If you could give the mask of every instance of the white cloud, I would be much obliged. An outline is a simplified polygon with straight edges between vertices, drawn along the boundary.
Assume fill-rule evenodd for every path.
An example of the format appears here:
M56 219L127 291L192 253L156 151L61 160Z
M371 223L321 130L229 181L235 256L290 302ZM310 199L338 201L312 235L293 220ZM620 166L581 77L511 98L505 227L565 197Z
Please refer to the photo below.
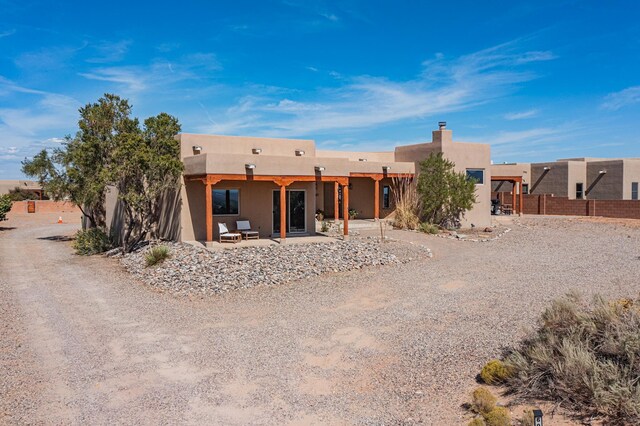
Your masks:
M86 62L93 63L108 63L121 61L128 51L132 41L128 40L120 40L122 41L112 42L104 41L91 46L95 51L96 55L86 60Z
M14 29L10 29L12 30L8 30L0 32L0 38L2 38L10 36L16 33L16 30Z
M524 119L531 118L538 115L539 111L540 110L534 109L530 109L530 110L519 112L508 113L504 115L504 119L512 121L513 120L519 120Z
M87 73L79 73L79 75L88 79L116 83L125 87L132 92L137 92L145 89L147 84L147 73L141 67L129 66L123 67L109 67L99 68Z
M414 79L405 81L393 81L384 77L362 76L349 78L336 74L343 86L333 89L325 89L306 95L316 100L307 101L288 98L276 98L268 95L255 97L248 109L246 104L242 114L250 112L253 121L239 115L234 108L229 108L216 126L203 126L201 130L208 131L223 129L231 132L248 129L255 134L267 136L292 136L317 135L323 132L339 130L371 129L381 125L467 109L496 99L512 92L522 83L536 78L536 74L527 70L520 69L523 65L538 61L546 61L556 57L549 52L521 52L517 50L517 42L511 42L450 60L438 53L435 58L424 62L421 74ZM241 126L235 129L231 122Z
M606 96L601 106L602 108L610 110L617 110L623 107L635 104L640 102L640 86L632 86L618 92L611 93Z

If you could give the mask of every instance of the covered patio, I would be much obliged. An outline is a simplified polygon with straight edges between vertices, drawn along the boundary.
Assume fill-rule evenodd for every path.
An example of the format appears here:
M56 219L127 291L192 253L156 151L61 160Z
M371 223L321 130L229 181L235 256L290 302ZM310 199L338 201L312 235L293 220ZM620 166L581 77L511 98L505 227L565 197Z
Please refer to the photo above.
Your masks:
M523 195L522 186L523 176L492 176L491 179L492 182L507 182L512 183L511 200L511 205L507 204L502 204L511 209L512 212L518 214L522 215L523 211Z
M216 245L214 237L215 229L214 218L215 218L213 194L216 189L251 185L254 192L263 194L251 200L243 200L245 205L249 202L261 206L251 206L252 211L260 211L264 220L264 211L269 208L270 198L265 192L273 191L273 223L271 224L273 231L268 234L271 239L277 238L280 243L285 242L288 236L307 236L315 234L315 221L309 223L315 215L315 198L304 194L303 218L299 220L304 222L304 232L291 232L292 221L290 192L315 192L317 184L323 184L325 191L328 185L332 187L333 197L332 209L341 213L335 220L342 220L342 231L344 238L348 238L349 232L350 179L370 178L373 183L373 193L359 194L360 198L364 197L366 202L370 203L374 219L380 219L381 193L380 182L384 179L413 177L413 174L369 173L357 172L344 176L326 176L320 173L313 175L294 175L290 176L258 175L248 172L244 174L208 174L192 176L185 176L186 183L201 183L200 191L204 191L204 222L206 230L206 245L211 246ZM221 219L232 223L240 218L256 222L258 221L250 215L245 214L236 216L230 215L222 215ZM261 242L251 244L267 244ZM263 230L263 235L267 232Z

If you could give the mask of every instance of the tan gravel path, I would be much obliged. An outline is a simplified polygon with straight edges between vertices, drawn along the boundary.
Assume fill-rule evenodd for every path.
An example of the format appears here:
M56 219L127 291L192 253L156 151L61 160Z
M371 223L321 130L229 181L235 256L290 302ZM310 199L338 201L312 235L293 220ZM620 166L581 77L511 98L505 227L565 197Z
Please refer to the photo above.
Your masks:
M416 234L396 233L392 236L413 240L433 248L434 259L335 274L275 287L261 287L195 300L160 294L133 281L114 260L99 257L83 258L72 255L69 242L55 237L72 233L76 225L39 224L18 218L1 225L17 227L0 232L0 423L15 424L432 424L465 424L465 414L459 407L474 384L473 377L484 361L524 334L546 302L572 288L612 295L637 295L640 290L640 230L623 226L551 218L527 219L497 242L477 243L448 240Z

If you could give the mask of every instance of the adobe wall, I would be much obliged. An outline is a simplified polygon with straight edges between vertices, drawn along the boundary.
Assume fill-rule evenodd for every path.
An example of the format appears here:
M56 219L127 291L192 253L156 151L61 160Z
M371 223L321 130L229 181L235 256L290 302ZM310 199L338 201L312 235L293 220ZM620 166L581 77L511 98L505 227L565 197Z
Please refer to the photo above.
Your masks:
M636 159L624 159L623 162L623 170L624 174L623 181L623 199L627 200L631 200L631 196L632 182L636 182L640 184L640 160Z
M225 222L230 231L236 230L236 221L243 220L249 220L253 229L259 231L261 239L271 237L273 226L273 191L280 188L273 182L222 181L214 185L211 189L239 189L239 215L213 215L213 222L214 240L218 240L218 222ZM183 199L181 221L182 233L181 231L181 241L206 241L206 187L201 181L186 181L182 191ZM305 189L306 224L307 234L315 234L315 182L294 182L286 189Z
M621 218L640 219L640 200L571 200L566 197L557 197L544 194L538 195L524 195L524 214L531 214L560 215L583 216L598 216L616 218Z
M35 214L42 213L52 213L82 215L82 214L78 206L70 202L47 200L34 200L35 206L36 207ZM28 205L29 201L13 201L11 212L18 214L28 214Z

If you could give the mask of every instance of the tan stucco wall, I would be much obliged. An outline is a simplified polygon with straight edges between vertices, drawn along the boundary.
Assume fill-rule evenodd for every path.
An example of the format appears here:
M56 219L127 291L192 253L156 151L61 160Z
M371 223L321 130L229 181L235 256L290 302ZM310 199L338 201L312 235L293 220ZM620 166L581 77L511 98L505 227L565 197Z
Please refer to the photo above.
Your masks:
M576 199L576 187L577 183L583 183L583 192L585 193L588 188L587 176L586 167L587 163L580 161L569 161L567 164L567 174L568 172L567 181L568 186L567 189L568 199ZM586 195L587 194L583 194L583 199L586 199Z
M38 191L42 189L38 182L25 180L0 180L0 195L8 194L12 190L18 187L24 190Z
M623 199L631 200L631 192L632 182L636 182L640 184L640 159L628 159L623 161L623 169L624 173L623 184Z
M303 157L315 157L315 144L313 140L286 139L280 138L264 138L237 136L209 135L182 133L177 136L180 143L182 158L193 155L193 146L198 146L202 147L201 153L251 155L256 157L263 156L283 156L296 157L295 150L300 149L306 152ZM260 154L252 154L252 148L259 148L263 150Z
M280 188L271 182L222 181L212 187L214 189L239 189L239 215L213 215L213 222L214 239L218 239L218 222L226 223L230 230L236 229L236 220L249 220L253 229L259 231L261 238L269 238L272 234L273 216L273 191ZM186 182L184 193L181 225L182 223L182 233L181 240L186 241L205 241L206 237L205 185L200 182ZM287 187L287 189L305 189L306 229L308 234L315 234L315 182L296 182Z
M443 152L444 157L455 163L455 171L464 172L468 169L484 169L484 184L476 186L476 203L472 209L466 213L462 221L462 227L468 227L472 224L479 227L490 226L491 222L490 206L491 188L491 172L490 145L485 144L453 142L451 130L432 131L432 138L434 142L395 147L396 161L416 161L416 172L419 172L419 162L429 157L431 153Z
M396 161L393 151L381 152L358 152L346 151L324 150L316 150L316 157L326 158L324 157L333 158L345 158L351 161L360 161L360 159L364 159L368 162L392 162Z

